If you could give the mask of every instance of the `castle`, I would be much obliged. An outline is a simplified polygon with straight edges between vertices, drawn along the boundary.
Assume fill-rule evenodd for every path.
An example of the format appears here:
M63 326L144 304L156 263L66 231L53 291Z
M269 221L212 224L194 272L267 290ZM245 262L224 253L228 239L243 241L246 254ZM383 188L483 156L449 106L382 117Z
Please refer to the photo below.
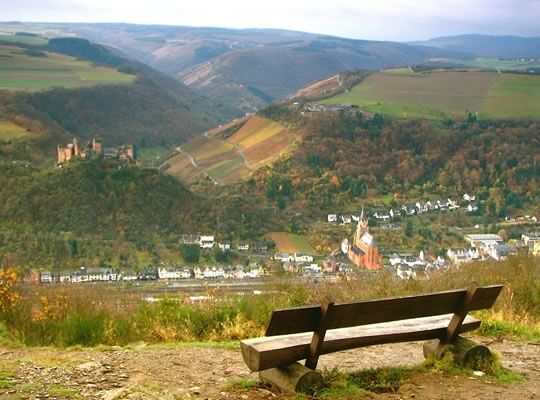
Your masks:
M124 145L114 148L104 148L101 139L95 138L88 142L86 146L82 146L76 137L71 143L57 146L57 164L63 164L73 159L96 159L102 157L128 162L134 160L134 150L132 145Z
M348 257L356 266L373 270L382 268L382 263L379 254L378 247L374 238L369 232L368 221L364 216L364 211L363 208L359 219L352 245L348 249Z

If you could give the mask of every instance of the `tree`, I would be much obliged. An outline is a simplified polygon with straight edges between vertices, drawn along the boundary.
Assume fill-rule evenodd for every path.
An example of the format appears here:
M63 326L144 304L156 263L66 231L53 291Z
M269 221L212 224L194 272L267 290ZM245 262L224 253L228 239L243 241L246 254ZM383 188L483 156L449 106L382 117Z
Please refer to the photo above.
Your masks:
M404 233L407 237L411 237L413 234L413 225L411 221L407 221L407 222L405 225Z
M198 263L200 258L200 250L198 245L182 245L181 250L181 255L185 262L190 263Z

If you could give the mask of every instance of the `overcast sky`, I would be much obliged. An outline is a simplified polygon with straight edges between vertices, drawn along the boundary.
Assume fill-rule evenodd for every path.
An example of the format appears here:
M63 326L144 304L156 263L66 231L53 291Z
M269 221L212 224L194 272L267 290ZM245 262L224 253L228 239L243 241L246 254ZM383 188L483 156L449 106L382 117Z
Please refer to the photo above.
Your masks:
M246 0L224 0L220 1L198 0L152 0L148 1L122 0L0 0L0 21L88 22L127 22L145 24L157 24L243 28L279 28L365 39L404 41L426 39L432 37L465 33L478 33L503 35L540 36L540 0L323 0L272 0L268 1Z

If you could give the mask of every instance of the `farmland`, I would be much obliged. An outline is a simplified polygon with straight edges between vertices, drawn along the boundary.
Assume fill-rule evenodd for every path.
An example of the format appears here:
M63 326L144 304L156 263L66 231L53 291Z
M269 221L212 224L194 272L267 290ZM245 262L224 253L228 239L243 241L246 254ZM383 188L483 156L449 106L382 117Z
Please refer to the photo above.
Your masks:
M500 118L509 117L540 117L540 76L476 71L442 71L426 73L416 73L409 69L383 71L369 76L350 91L322 101L326 104L351 104L359 106L367 111L383 113L401 117L425 117L435 119L451 116L464 115L469 112L478 113L480 117Z
M0 140L5 142L22 138L28 135L28 133L25 129L14 123L10 121L0 121Z
M308 242L305 236L283 232L271 232L267 234L267 237L274 241L276 244L277 249L281 252L294 253L305 253L314 254L314 250Z
M47 44L48 40L40 37L34 36L15 35L9 34L0 34L0 42L17 43L32 45L43 45Z
M12 91L36 91L58 87L71 88L104 84L126 84L134 82L135 76L118 72L111 68L96 66L89 62L75 59L75 58L54 53L30 51L13 46L0 45L0 89Z
M167 160L163 168L166 172L187 182L193 182L207 175L217 183L232 183L248 179L252 171L273 161L290 148L294 138L292 134L280 124L257 116L250 116L210 131L193 139L181 147L181 154Z

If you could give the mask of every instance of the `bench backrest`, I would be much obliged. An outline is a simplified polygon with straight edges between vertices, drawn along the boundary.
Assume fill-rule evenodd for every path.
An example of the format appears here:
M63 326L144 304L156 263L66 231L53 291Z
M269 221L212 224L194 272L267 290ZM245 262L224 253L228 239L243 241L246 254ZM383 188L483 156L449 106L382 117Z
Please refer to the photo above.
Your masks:
M421 295L348 303L335 303L330 312L325 315L325 330L335 329L393 321L455 313L463 304L467 295L467 289L455 290ZM320 327L323 316L323 308L318 305L278 310L273 312L266 331L266 336L272 336L315 331ZM490 308L497 298L502 288L501 284L476 288L473 297L469 299L466 312Z

